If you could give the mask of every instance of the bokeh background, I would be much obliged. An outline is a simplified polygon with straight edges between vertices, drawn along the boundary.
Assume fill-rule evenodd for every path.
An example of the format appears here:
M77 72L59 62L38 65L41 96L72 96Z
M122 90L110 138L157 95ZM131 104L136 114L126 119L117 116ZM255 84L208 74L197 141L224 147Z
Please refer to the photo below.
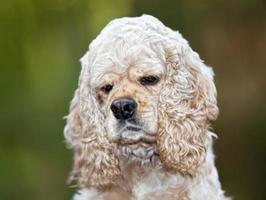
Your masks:
M204 0L200 1L190 0L115 0L111 1L103 0L2 0L0 8L0 130L0 200L6 200L25 199L30 200L63 200L70 199L74 190L66 186L65 181L72 164L72 153L65 148L63 133L64 123L63 116L67 114L70 101L77 84L80 68L79 58L85 53L90 42L111 19L124 16L137 16L143 13L151 14L157 17L167 25L174 29L179 30L206 62L213 67L216 74L216 81L220 111L219 119L214 123L214 128L219 137L215 144L216 161L223 187L227 192L237 200L266 200L266 176L265 169L266 157L265 153L266 145L266 42L266 2L261 0Z

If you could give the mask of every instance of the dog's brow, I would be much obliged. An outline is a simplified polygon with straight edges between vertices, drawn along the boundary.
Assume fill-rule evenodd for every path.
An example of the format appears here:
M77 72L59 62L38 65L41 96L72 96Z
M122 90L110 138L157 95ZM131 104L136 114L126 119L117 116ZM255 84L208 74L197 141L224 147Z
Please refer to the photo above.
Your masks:
M155 63L157 64L149 64L139 65L135 67L130 69L129 72L129 76L133 78L138 78L142 76L151 75L155 75L159 77L163 74L164 74L164 69L162 65Z
M108 72L100 74L94 79L95 86L96 88L99 87L103 86L104 84L108 83L112 84L118 81L120 77L119 74L111 72Z

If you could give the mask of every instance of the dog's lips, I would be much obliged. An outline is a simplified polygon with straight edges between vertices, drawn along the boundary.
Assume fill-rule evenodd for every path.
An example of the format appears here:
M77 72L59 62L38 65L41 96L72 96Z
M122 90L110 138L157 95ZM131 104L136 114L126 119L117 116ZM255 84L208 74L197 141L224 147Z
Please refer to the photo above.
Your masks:
M139 127L133 126L128 126L127 125L126 130L131 131L140 131L143 130Z
M135 138L129 137L124 137L119 139L121 140L117 141L121 144L136 144L140 142L147 143L147 144L152 143L156 142L155 141L155 137L150 136L148 135L144 135L146 136L134 137Z
M152 143L155 142L155 136L148 133L141 127L140 126L132 125L131 124L126 126L121 129L120 128L119 134L119 138L115 141L121 144L132 144L140 142Z

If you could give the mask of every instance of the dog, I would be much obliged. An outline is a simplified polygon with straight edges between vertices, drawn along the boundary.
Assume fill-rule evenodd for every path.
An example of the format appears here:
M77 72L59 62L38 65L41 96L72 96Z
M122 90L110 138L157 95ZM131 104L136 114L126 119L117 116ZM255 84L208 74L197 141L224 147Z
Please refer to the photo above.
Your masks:
M217 96L216 88L213 79L213 72L190 47L188 43L179 32L171 30L153 16L144 15L139 17L126 17L113 20L107 25L90 45L89 49L81 59L82 68L78 85L71 103L70 110L64 132L67 144L74 152L74 162L73 169L70 175L70 182L75 183L79 190L74 196L73 200L108 199L116 199L153 200L157 199L200 200L230 200L224 194L220 184L212 150L212 143L216 135L210 131L210 123L218 117Z

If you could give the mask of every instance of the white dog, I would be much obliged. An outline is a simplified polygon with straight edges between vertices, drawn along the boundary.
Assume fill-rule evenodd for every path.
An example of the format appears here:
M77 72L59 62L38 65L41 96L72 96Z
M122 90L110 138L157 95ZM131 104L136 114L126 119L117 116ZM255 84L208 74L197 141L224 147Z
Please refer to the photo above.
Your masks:
M196 52L192 50L180 33L165 26L158 20L152 16L144 15L140 17L116 19L110 22L90 45L89 50L81 59L82 67L78 87L72 101L65 129L65 138L70 147L74 149L74 165L70 180L77 184L79 191L73 199L78 200L103 199L123 199L150 200L154 199L203 200L223 200L227 199L222 191L214 161L214 156L212 150L212 141L215 134L209 131L211 121L217 119L218 111L216 97L216 90L213 80L213 72L211 68L205 65Z

